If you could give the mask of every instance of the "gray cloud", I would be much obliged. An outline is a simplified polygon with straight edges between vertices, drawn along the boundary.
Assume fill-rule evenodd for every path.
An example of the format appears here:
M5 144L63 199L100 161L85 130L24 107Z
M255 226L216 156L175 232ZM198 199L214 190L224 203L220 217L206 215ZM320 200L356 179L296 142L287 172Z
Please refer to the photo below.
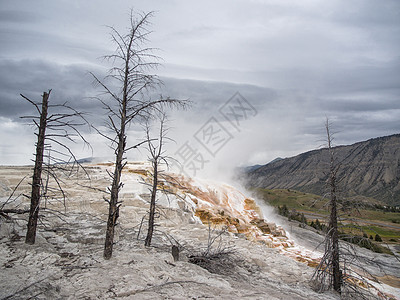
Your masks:
M218 167L229 164L263 163L280 156L290 156L319 146L323 137L323 124L326 116L331 118L338 132L336 141L341 144L399 132L400 104L400 24L399 20L400 3L396 1L344 1L340 0L320 2L278 1L206 1L200 2L172 0L168 1L136 1L134 9L146 11L156 10L149 46L162 48L158 54L164 58L164 67L158 71L165 83L164 89L154 92L153 97L160 95L193 100L195 106L188 112L172 112L174 138L178 143L171 150L188 140L212 116L218 116L218 110L237 90L257 109L258 115L244 123L241 132L235 132L235 138L220 153L214 162ZM1 138L9 139L22 130L17 117L29 112L31 107L20 98L19 93L38 100L43 91L52 88L54 101L69 101L81 110L91 112L93 121L100 125L104 111L90 98L98 94L87 71L93 71L101 76L105 68L97 58L114 51L105 24L121 30L126 28L131 1L39 1L31 2L17 0L0 2L0 118ZM14 149L17 143L0 146L1 162L18 161L17 155L24 156ZM24 129L21 139L29 140L29 130ZM92 136L96 144L101 146L103 142ZM136 139L141 134L132 128Z
M0 11L0 24L4 25L8 24L13 23L13 25L17 24L26 23L33 23L38 21L38 17L36 15L30 14L30 13L17 10L8 10L4 9Z
M93 86L91 85L92 79L88 73L87 66L77 65L73 65L65 66L41 60L27 60L18 61L6 60L0 61L0 92L0 116L15 119L32 111L32 107L29 103L22 99L19 94L22 94L34 101L39 101L44 91L53 90L51 100L55 103L59 103L68 102L74 105L79 109L90 111L93 107L93 99L88 98L95 96Z

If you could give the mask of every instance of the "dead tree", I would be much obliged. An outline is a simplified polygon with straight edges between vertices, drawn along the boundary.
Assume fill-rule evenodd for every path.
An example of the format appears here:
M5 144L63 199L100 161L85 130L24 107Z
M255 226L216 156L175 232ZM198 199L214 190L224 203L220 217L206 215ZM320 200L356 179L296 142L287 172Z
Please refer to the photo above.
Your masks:
M162 216L162 210L157 205L157 196L159 192L170 201L170 196L177 198L184 202L187 201L185 195L181 195L175 191L171 187L181 186L179 182L173 175L167 173L169 166L169 162L175 160L171 157L167 156L164 147L167 142L173 140L168 137L168 134L170 127L167 126L168 120L167 115L161 106L146 123L145 127L147 148L149 155L148 159L151 164L151 169L149 179L146 179L141 183L149 187L150 195L147 234L145 240L145 246L150 246L155 232L157 213ZM159 122L159 126L157 136L153 138L151 134L152 130L150 123L150 121ZM167 234L163 233L167 236L173 246L179 248L173 248L174 258L179 257L179 253L175 251L180 249L176 244L180 244L175 240L172 242L170 238ZM140 236L140 232L143 221L146 216L144 216L140 225L138 236Z
M327 248L332 252L332 256L329 263L332 267L332 286L334 290L340 293L341 283L341 272L339 262L339 234L338 227L337 204L337 173L340 167L336 165L335 159L334 152L332 148L332 144L333 138L330 131L329 120L326 120L325 126L328 145L329 155L329 182L330 194L329 208L330 214L329 219L328 232L330 243Z
M164 154L163 148L165 141L167 138L166 133L167 135L168 128L166 128L166 114L160 111L159 115L160 122L159 135L155 142L150 136L150 128L147 122L146 127L146 135L149 154L150 155L149 159L151 163L152 167L151 194L150 203L147 235L145 241L145 246L150 246L153 235L155 222L156 204L157 199L158 183L163 171L162 168L164 164L168 167L167 158Z
M377 280L369 270L369 266L375 266L382 270L376 261L365 256L362 256L356 246L345 241L358 240L361 247L365 240L369 243L368 237L359 237L341 231L349 224L354 227L354 223L349 223L348 215L350 215L350 207L348 201L343 200L340 195L339 184L344 175L339 173L341 163L336 159L333 144L334 139L331 129L331 124L327 118L325 126L327 141L327 149L329 162L328 177L327 181L329 218L328 225L324 242L324 252L320 262L313 275L312 280L315 285L315 289L321 292L332 289L339 293L343 298L366 299L377 299L373 292L378 290L364 279L367 278Z
M35 244L36 231L39 209L40 200L41 176L42 172L43 158L45 139L45 134L47 123L48 100L51 91L50 89L48 93L44 92L42 99L42 108L40 112L40 123L38 126L38 130L36 148L36 152L35 163L32 181L31 201L27 231L25 242L28 244Z
M135 15L131 10L130 19L130 26L126 34L122 34L110 26L112 42L116 45L115 53L103 57L112 63L113 67L109 71L109 75L102 80L92 74L95 83L101 87L104 93L102 97L97 97L106 109L108 115L107 126L110 133L98 131L98 133L104 137L110 142L115 154L115 163L114 170L110 175L112 181L109 199L105 199L109 206L104 252L104 259L111 258L113 249L115 228L119 214L121 203L119 199L119 192L123 185L121 178L122 171L126 164L125 154L131 149L136 148L146 141L140 142L133 146L127 146L127 129L133 122L149 115L161 105L174 106L185 106L185 101L175 100L170 98L153 100L149 97L149 91L154 90L161 82L156 75L152 73L159 65L157 56L152 53L156 50L145 46L150 32L148 28L153 12ZM103 101L105 95L110 99Z
M50 187L43 189L43 181L42 176L44 171L48 177L52 177L55 181L58 189L62 195L65 202L65 194L62 188L61 183L56 170L71 171L76 165L80 165L75 156L68 145L68 142L74 142L77 135L84 143L90 147L89 143L85 139L78 130L79 126L84 125L86 122L83 113L77 111L66 103L60 104L49 104L49 98L51 90L43 93L41 103L34 102L27 97L21 94L21 96L35 107L38 115L20 117L31 119L37 130L37 138L35 156L35 163L33 172L31 193L30 198L30 204L29 217L25 242L29 244L35 244L36 231L40 208L41 200ZM47 149L49 154L44 154ZM55 146L52 150L51 145ZM76 121L78 117L80 121Z
M341 293L342 279L342 272L340 264L339 239L338 222L338 216L337 207L338 203L337 194L337 175L339 168L335 159L334 151L332 143L333 143L333 137L331 131L329 120L327 118L325 125L327 140L327 145L329 156L329 170L327 183L329 191L329 219L326 237L325 236L324 253L322 259L313 276L316 281L319 282L321 291L325 289L333 288L336 292Z
M330 214L328 227L329 245L327 245L327 250L331 252L331 257L329 262L327 263L331 265L332 279L332 286L334 290L340 293L341 289L342 282L340 266L339 261L339 237L338 226L337 203L337 175L339 167L336 163L333 149L332 144L333 138L331 135L330 129L329 120L327 120L325 125L326 131L330 162L329 173L329 181L330 195L329 208Z

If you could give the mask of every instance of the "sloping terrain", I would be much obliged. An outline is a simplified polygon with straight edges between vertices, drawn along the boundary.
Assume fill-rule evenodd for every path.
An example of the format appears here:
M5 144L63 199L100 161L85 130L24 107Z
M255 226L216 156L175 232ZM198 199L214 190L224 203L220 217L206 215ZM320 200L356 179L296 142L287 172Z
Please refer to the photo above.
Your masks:
M374 198L379 201L394 206L400 205L400 134L377 138L347 146L334 147L336 160L340 165L338 176L340 183L340 190L347 196L361 195ZM245 174L247 186L271 189L281 188L289 188L321 195L326 192L326 181L328 177L329 163L328 149L320 149L301 154L297 156L276 161L250 171Z
M90 182L82 178L63 178L69 200L64 204L60 201L46 203L48 209L43 211L36 244L32 246L24 244L26 216L16 215L10 220L1 217L0 230L0 298L5 299L160 299L339 299L338 295L331 293L318 294L312 290L309 283L313 270L310 266L320 254L313 247L310 251L296 243L282 227L263 219L261 209L256 203L231 186L201 180L195 181L177 177L174 184L160 183L177 195L159 198L159 217L152 247L144 247L146 224L142 218L147 214L149 191L144 183L148 177L148 165L141 163L129 163L123 173L124 186L121 192L122 205L116 236L116 242L112 259L105 261L102 256L107 214L107 207L102 192L108 184L107 165L93 165L88 168L91 175ZM214 246L233 249L233 256L209 270L189 262L189 257L205 249L210 236L220 233L223 227L228 228ZM0 168L1 198L3 202L22 177L30 171L28 167ZM319 243L321 238L318 234L301 232L297 228L294 232L300 242L306 235L309 244ZM398 265L389 257L379 257L393 269L387 269L395 281ZM384 284L376 286L387 294L397 294L396 284L390 286ZM180 261L174 261L171 252L171 244L180 245ZM27 193L29 186L29 176L21 184L15 194ZM9 204L21 208L27 207L27 201L20 197ZM210 228L202 223L206 218L210 224ZM379 267L377 276L384 276Z

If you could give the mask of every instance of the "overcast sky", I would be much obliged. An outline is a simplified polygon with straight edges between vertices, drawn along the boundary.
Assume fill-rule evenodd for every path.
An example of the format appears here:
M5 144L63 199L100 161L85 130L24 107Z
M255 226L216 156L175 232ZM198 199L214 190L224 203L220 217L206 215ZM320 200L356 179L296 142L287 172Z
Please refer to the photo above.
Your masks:
M78 108L90 112L97 117L102 114L99 106L88 98L97 94L87 71L102 74L107 66L98 58L112 52L116 47L110 42L108 24L123 32L128 26L130 8L139 11L155 11L149 45L160 49L157 54L163 58L163 67L157 72L164 81L163 95L194 101L193 108L186 112L173 112L171 116L172 136L177 142L168 149L179 157L189 144L194 156L200 154L206 163L223 170L226 166L266 163L277 157L287 157L320 147L324 134L324 121L327 116L333 121L337 144L348 144L380 136L400 133L400 4L398 0L372 1L368 0L350 1L274 0L200 1L174 0L131 1L81 0L38 1L1 0L0 8L0 164L28 164L32 156L34 138L32 128L23 125L18 117L29 112L30 106L19 97L20 93L39 101L42 92L51 88L54 101L67 100ZM243 98L231 99L247 106L247 113L236 125L224 114L225 104L237 91ZM225 134L218 143L205 146L201 136L213 121L215 130L219 125ZM95 157L108 155L105 142L92 135L88 137L93 141ZM139 138L141 133L133 128L132 139ZM87 156L88 152L78 148L79 156ZM129 159L135 159L141 155L131 153Z

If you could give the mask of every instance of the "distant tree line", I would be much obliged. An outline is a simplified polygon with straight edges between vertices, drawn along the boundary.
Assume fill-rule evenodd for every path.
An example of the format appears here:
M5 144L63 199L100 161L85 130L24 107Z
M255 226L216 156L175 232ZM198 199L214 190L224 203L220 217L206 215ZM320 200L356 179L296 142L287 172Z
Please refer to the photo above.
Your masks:
M301 224L308 225L307 219L306 218L304 214L299 212L295 209L289 210L286 204L285 204L281 206L278 206L278 214L288 218L289 222L290 220L294 220L300 222Z
M373 208L377 210L381 210L385 212L400 212L400 207L398 206L388 206L379 204L375 204L374 203Z
M374 239L376 243L377 242L383 242L382 238L378 233L374 235L368 235L364 232L362 236L361 235L349 234L340 229L339 234L339 239L359 246L368 249L377 253L391 253L383 247L373 242ZM326 233L329 227L323 222L318 219L308 221L303 213L298 212L296 209L289 209L286 204L281 205L283 206L278 206L278 214L282 216L287 217L289 221L293 220L299 222L300 222L299 227L304 227L307 225L319 231Z

